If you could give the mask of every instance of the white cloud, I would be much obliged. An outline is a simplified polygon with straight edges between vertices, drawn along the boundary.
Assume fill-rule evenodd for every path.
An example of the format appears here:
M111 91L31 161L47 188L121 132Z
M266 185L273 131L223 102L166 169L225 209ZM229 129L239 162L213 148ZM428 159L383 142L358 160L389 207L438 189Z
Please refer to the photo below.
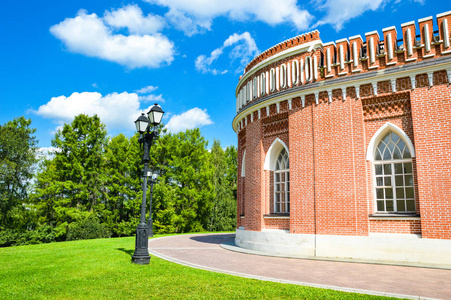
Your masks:
M148 102L157 102L164 103L165 101L165 99L163 99L162 94L157 95L150 94L146 95L137 97L139 98L139 101Z
M260 21L272 25L276 25L284 23L290 23L295 26L298 30L304 30L308 29L312 17L309 12L300 8L297 4L296 0L248 0L246 1L238 0L216 1L206 0L144 0L150 3L169 8L168 12L165 16L173 26L185 32L188 36L211 29L214 17L225 16L232 20L244 22L249 20Z
M51 27L50 32L64 43L69 51L114 62L130 68L138 68L142 67L157 68L171 63L174 55L174 45L167 37L159 33L139 35L137 32L147 32L151 30L149 27L152 22L148 20L149 16L145 18L141 14L138 18L143 24L135 24L139 21L132 22L131 12L138 13L135 6L129 6L112 12L106 12L105 18L99 18L95 13L88 15L84 10L80 10L75 18L68 18L58 24ZM113 32L114 27L127 27L132 34L127 36ZM152 30L156 30L155 26Z
M333 25L334 29L338 31L342 29L344 24L351 19L359 16L369 10L374 11L378 10L383 8L387 0L361 0L357 1L353 0L332 0L322 1L315 1L319 9L325 11L326 15L313 26L314 27L326 24Z
M228 73L228 70L220 70L210 67L223 53L225 49L231 47L229 54L230 62L231 66L238 60L238 67L236 70L237 73L241 72L245 66L253 57L259 53L259 51L254 40L248 32L241 34L234 33L234 34L229 36L224 42L222 46L212 51L209 57L202 55L198 56L195 61L195 66L197 70L203 73L210 73L215 75Z
M206 109L201 109L196 107L185 112L179 115L173 115L170 119L166 127L170 132L175 133L188 129L192 129L196 127L201 127L201 126L213 124L211 120L209 115L207 114Z
M138 101L149 102L157 102L164 103L165 101L165 99L163 99L162 94L156 95L150 93L158 89L158 86L152 86L150 85L134 91L138 94L140 94L138 98L140 100Z
M156 90L157 88L158 90L158 86L153 86L149 85L149 86L144 87L138 90L135 90L136 93L140 94L144 94L152 92Z
M62 151L61 150L61 149L54 147L42 147L38 149L38 157L44 159L52 159L54 155L54 153Z
M144 17L142 10L136 5L127 5L117 10L109 12L110 11L105 12L104 19L105 23L113 27L118 28L127 28L131 34L152 34L156 33L160 31L164 28L165 24L164 18L160 16L150 14Z
M54 97L46 104L39 107L37 111L32 111L36 114L46 118L53 119L57 124L61 124L65 122L71 122L75 116L83 113L91 116L97 114L103 123L105 123L108 129L133 129L135 120L141 113L150 110L140 110L140 103L137 94L124 92L119 94L114 93L103 96L97 92L86 92L78 93L76 92L68 97L64 96Z

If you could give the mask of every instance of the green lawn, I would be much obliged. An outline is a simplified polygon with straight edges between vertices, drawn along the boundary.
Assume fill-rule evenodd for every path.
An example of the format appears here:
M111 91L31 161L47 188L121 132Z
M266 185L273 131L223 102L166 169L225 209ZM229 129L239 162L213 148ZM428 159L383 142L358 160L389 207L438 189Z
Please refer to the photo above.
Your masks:
M254 280L190 268L153 257L150 264L145 266L131 264L131 256L134 250L134 237L121 238L77 241L5 248L0 248L0 299L100 299L104 298L123 299L146 299L151 298L168 299L232 299L243 298L247 299L286 298L333 299L382 298L286 284Z

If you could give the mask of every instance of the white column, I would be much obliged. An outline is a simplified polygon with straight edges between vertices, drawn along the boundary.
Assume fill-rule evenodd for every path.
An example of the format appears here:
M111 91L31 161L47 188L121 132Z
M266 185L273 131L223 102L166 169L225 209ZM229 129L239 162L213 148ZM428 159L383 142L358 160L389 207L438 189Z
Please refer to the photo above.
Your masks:
M301 97L301 101L302 107L305 107L305 95L302 95Z
M357 43L355 42L353 42L353 63L355 68L359 67L358 66L358 61L359 57L358 59Z
M423 28L424 39L425 47L426 52L430 52L431 50L431 41L428 28L428 24L425 24Z
M444 19L442 23L443 29L444 49L448 48L450 45L450 37L448 28L447 19Z
M433 72L428 72L427 74L429 83L429 87L432 87L433 85Z
M279 85L280 87L279 72L279 67L276 67L275 72L275 80L276 78L275 83L276 83L275 90L278 90L276 91L280 90Z
M373 82L372 84L373 88L373 94L377 96L378 94L378 86L377 82Z
M411 84L412 90L416 88L416 75L412 75L410 76L411 82Z
M391 82L392 91L393 93L397 92L396 85L396 79L392 79L390 80Z
M312 79L317 80L318 78L318 64L317 57L315 54L313 57L313 76L314 78Z
M392 60L393 58L393 45L391 35L391 33L388 33L386 39L387 37L387 48L388 56L389 60Z
M300 67L299 71L300 75L300 84L304 84L305 82L305 77L304 70L305 72L304 60L302 59L300 59Z
M344 87L342 89L342 94L343 100L346 100L347 96L347 89L348 88Z
M317 106L319 103L319 92L316 92L314 93L315 97L315 102Z
M288 101L288 106L290 111L292 108L292 100L291 97Z
M344 54L343 45L340 45L339 49L340 59L340 69L343 70L344 68Z
M287 86L290 87L292 86L291 77L291 65L292 64L288 63L286 65L286 74Z
M331 71L331 57L330 48L327 48L326 51L326 64L327 72L330 73Z
M370 59L371 64L374 64L375 62L375 54L374 39L372 38L370 38L369 42L368 51L369 49Z
M276 105L277 113L281 112L280 111L280 102L277 102Z
M332 89L329 89L327 90L329 101L330 104L332 101Z
M356 96L357 99L360 98L360 86L355 86Z
M407 52L408 56L412 56L413 54L413 46L412 41L410 28L409 27L406 31L406 38L407 48Z

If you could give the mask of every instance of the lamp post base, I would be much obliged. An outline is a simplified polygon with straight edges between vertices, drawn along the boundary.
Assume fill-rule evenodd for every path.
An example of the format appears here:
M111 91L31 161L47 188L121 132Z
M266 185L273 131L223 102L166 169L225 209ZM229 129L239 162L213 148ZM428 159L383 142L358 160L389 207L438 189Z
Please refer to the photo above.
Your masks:
M145 256L137 256L133 255L132 258L132 262L136 264L142 265L146 265L150 263L150 257L149 255Z
M148 251L148 228L146 224L145 223L141 223L137 226L137 230L135 246L135 251L132 257L132 262L138 264L142 265L149 264L150 262L150 257Z

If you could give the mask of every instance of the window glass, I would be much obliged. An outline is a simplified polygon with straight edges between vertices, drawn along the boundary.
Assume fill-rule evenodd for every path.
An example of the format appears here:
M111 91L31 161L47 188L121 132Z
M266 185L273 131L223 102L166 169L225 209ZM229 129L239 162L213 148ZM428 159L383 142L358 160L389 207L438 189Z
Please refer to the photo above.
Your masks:
M380 141L375 150L375 163L374 167L376 208L378 212L415 212L414 189L414 181L413 170L410 151L405 141L394 132L388 132Z
M274 174L274 194L275 192L274 201L274 212L277 213L289 212L289 203L290 199L289 194L290 190L289 175L289 159L287 151L284 149L282 149L277 158Z

